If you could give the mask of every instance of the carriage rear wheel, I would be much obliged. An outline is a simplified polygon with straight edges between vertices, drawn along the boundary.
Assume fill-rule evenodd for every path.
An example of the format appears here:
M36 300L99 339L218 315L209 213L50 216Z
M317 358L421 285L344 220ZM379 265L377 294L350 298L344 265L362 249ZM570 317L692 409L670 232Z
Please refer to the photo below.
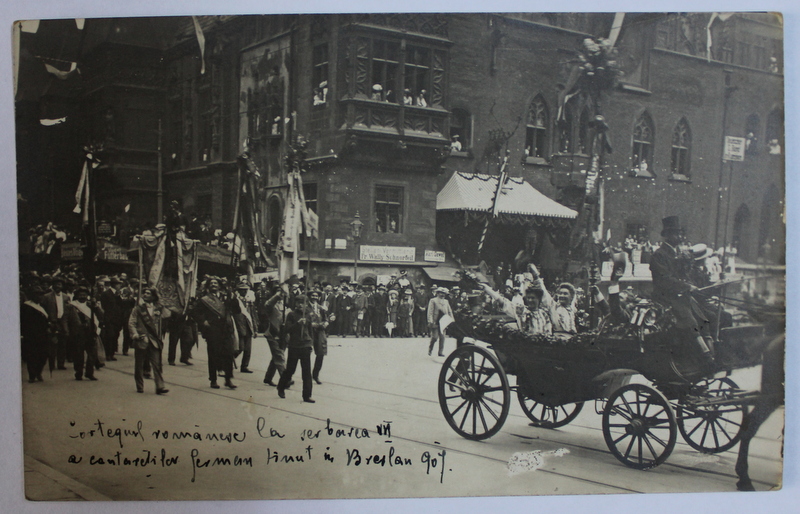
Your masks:
M677 435L675 416L667 399L657 390L642 384L629 384L618 389L609 397L604 410L602 424L604 437L609 448L616 458L631 468L644 470L654 468L666 460L675 446Z
M714 405L715 400L732 399L734 392L738 390L737 384L729 378L724 377L716 379L707 379L700 382L693 387L693 391L701 396L700 400L707 400L710 405L694 405L684 401L678 405L676 413L678 427L684 439L692 448L703 453L717 453L729 450L738 442L741 437L745 408L744 404Z
M576 418L583 408L583 402L572 403L563 405L552 406L537 402L523 393L522 390L518 390L517 394L519 402L526 416L532 421L532 425L539 427L552 429L561 427L567 425Z
M499 361L489 350L473 345L466 345L457 349L446 358L441 370L438 383L439 402L445 418L453 430L463 437L473 440L481 440L489 438L498 432L507 418L510 406L510 388L507 376Z

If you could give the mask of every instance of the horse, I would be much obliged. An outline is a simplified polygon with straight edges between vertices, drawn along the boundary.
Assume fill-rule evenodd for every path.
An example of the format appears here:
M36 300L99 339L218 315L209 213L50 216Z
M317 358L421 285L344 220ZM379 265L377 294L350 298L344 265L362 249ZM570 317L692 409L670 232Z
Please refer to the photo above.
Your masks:
M761 426L775 410L784 404L785 386L785 332L777 335L770 340L763 352L761 386L761 390L755 401L752 411L745 412L738 455L735 469L738 479L736 486L738 491L755 491L754 487L748 472L748 458L750 442L756 434Z

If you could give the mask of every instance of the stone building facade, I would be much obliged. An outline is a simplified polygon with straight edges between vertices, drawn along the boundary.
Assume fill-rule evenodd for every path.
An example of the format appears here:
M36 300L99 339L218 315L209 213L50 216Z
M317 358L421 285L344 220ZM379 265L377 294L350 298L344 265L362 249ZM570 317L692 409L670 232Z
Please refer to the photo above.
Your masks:
M403 14L198 16L204 43L202 54L192 17L85 22L94 44L76 51L75 61L84 61L88 72L79 88L59 98L78 106L80 140L104 139L111 154L101 204L110 215L132 202L130 225L156 221L156 203L177 200L186 214L193 213L225 232L231 230L237 183L237 157L246 150L260 171L260 222L267 240L277 242L287 188L283 161L288 146L300 136L308 141L307 170L303 175L306 204L320 215L319 240L305 242L312 278L331 281L351 276L358 256L359 274L390 275L404 268L421 280L423 267L437 264L446 249L436 225L436 194L455 171L496 173L502 156L508 155L508 171L552 198L573 206L589 165L588 112L570 104L558 123L559 99L583 39L610 35L614 14ZM690 240L721 246L726 239L746 261L782 262L784 251L783 65L781 20L769 14L736 14L712 19L708 14L626 15L617 43L622 80L600 98L613 152L605 156L602 227L617 244L633 233L657 242L662 217L678 213L688 227ZM745 161L722 164L724 135L747 138ZM18 128L41 131L19 114L56 101L49 96L18 103ZM20 170L47 167L45 157L34 155L22 144ZM360 238L354 242L350 227L357 213L364 224ZM53 203L52 213L65 212L69 200ZM158 192L159 149L163 188Z

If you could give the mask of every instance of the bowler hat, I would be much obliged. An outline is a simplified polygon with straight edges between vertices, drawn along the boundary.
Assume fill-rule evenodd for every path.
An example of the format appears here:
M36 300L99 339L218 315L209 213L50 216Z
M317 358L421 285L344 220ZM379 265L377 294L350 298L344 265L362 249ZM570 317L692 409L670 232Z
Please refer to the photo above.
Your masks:
M662 229L661 236L665 236L670 233L679 233L683 232L678 216L669 216L662 219Z

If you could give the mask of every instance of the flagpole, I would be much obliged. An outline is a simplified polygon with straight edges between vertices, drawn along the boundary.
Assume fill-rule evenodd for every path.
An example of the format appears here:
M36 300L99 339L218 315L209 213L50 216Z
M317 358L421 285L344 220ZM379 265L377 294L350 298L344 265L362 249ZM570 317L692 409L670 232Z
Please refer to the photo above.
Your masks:
M141 298L143 286L142 284L144 279L143 274L143 240L142 236L137 236L139 244L138 249L138 260L139 276L138 291L137 306Z
M157 155L157 215L158 223L161 223L163 219L163 197L164 193L163 186L162 148L162 121L159 117L158 124L158 132Z
M502 193L502 189L504 185L506 174L506 167L508 160L508 150L507 152L500 169L500 174L498 178L498 185L495 191L490 211L487 215L486 219L479 243L478 248L479 257L482 250L488 230L490 222L497 214L500 194Z

